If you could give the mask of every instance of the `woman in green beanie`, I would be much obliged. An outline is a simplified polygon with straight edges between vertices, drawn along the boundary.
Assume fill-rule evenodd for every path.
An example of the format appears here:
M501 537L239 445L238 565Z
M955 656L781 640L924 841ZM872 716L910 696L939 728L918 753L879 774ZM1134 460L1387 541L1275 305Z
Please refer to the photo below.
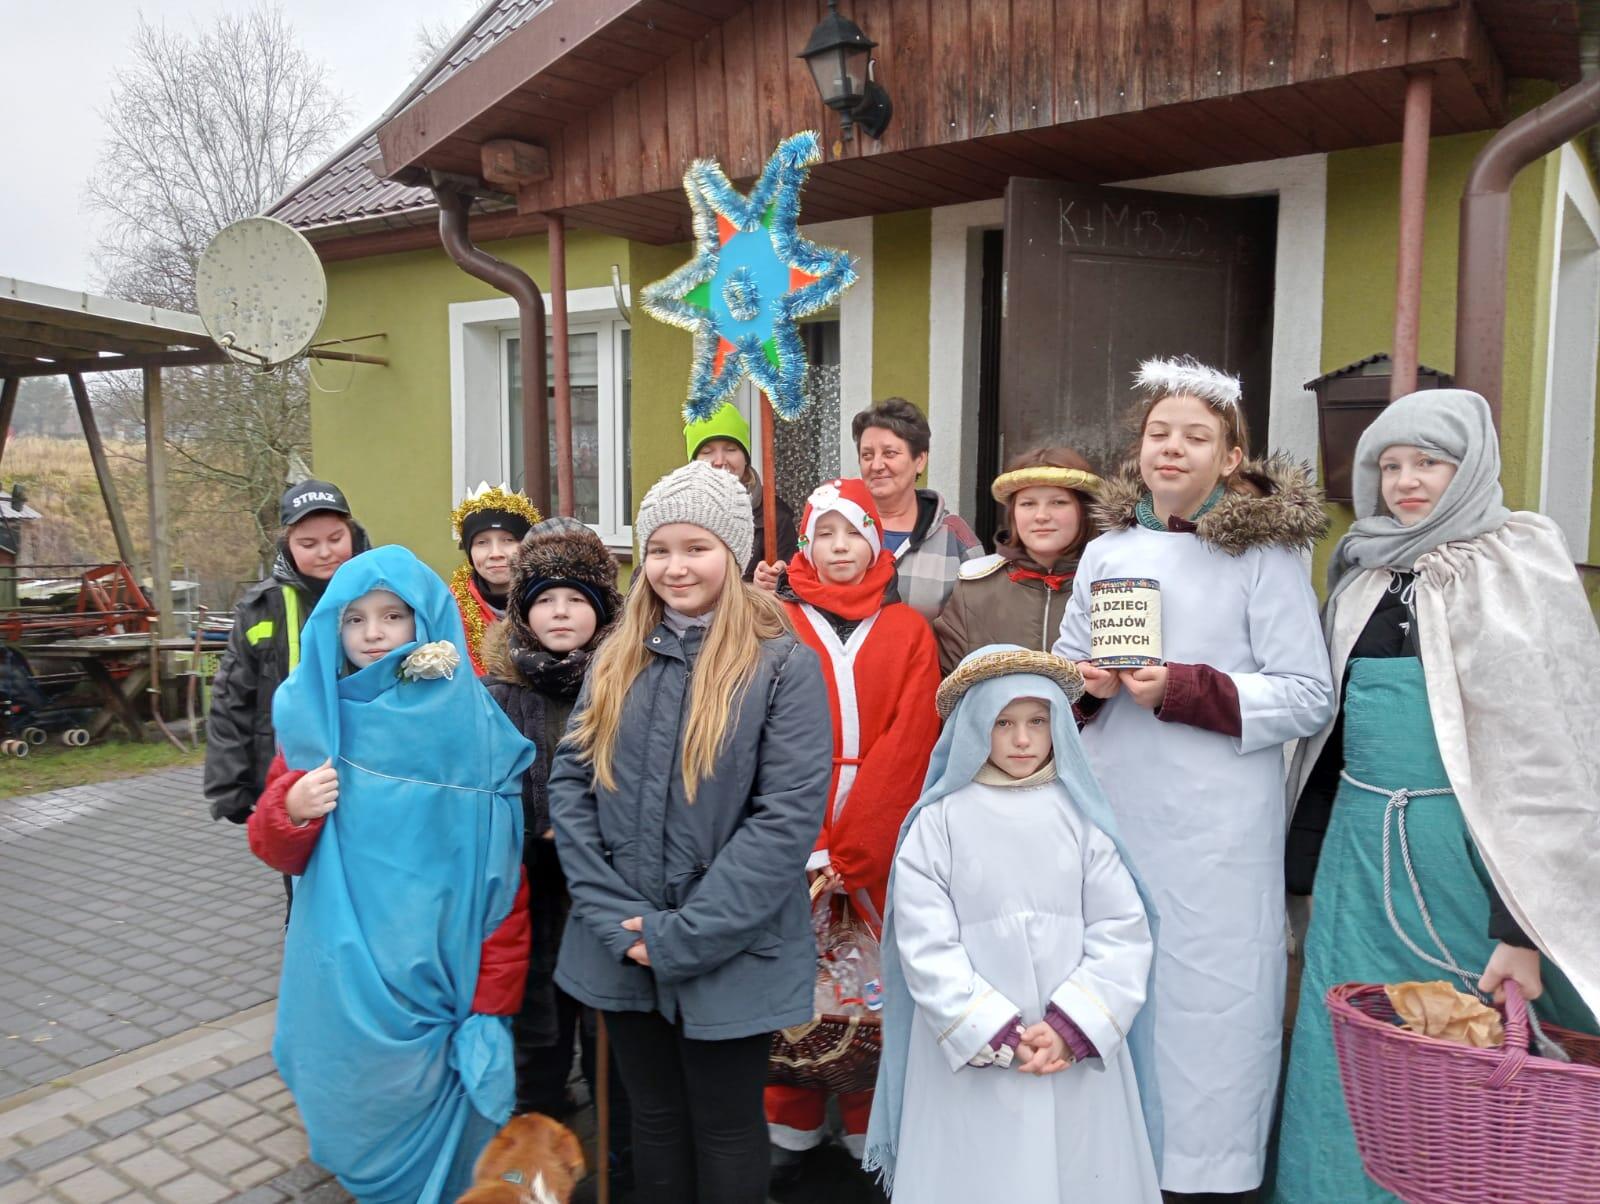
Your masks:
M725 403L716 413L702 421L690 424L684 429L689 460L701 460L735 475L749 492L755 524L754 552L744 571L744 580L751 581L759 564L787 562L799 549L794 511L781 497L776 497L776 556L772 556L765 545L763 482L751 463L751 432L748 422L732 403Z

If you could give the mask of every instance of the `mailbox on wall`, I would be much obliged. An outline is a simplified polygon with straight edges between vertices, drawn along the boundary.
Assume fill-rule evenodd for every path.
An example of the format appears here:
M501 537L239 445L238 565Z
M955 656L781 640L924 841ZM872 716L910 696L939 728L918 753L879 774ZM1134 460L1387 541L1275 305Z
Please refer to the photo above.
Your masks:
M1328 501L1349 504L1352 500L1352 470L1356 446L1363 431L1388 403L1392 368L1388 354L1375 354L1308 382L1304 387L1316 395L1322 484ZM1453 383L1451 375L1419 364L1417 389L1449 388Z

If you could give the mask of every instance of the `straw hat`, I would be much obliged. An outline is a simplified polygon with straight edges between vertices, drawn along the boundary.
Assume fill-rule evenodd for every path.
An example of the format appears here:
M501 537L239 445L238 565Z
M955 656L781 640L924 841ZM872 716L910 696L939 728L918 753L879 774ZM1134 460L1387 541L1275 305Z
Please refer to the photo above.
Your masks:
M1032 674L1046 677L1060 687L1070 702L1076 702L1084 693L1083 679L1077 666L1072 662L1048 652L1013 649L968 657L941 683L936 696L936 707L941 718L947 719L967 691L981 681L1013 674Z

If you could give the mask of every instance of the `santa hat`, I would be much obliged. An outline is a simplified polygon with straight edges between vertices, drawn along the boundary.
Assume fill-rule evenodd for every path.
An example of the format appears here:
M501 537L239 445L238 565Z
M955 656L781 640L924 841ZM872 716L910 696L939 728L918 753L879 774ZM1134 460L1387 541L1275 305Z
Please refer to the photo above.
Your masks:
M875 501L863 481L857 478L838 479L820 486L809 496L803 517L799 548L811 560L811 546L814 539L816 526L821 516L830 512L840 513L869 544L875 560L882 552L881 521Z

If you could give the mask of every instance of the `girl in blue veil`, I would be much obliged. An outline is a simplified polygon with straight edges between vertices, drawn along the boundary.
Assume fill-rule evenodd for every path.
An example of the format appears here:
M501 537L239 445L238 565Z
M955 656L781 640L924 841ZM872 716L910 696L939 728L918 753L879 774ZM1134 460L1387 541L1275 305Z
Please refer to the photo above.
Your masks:
M949 717L931 759L923 793L902 827L889 889L882 947L885 996L879 1074L864 1163L899 1197L923 1203L972 1200L1158 1202L1160 1111L1157 1087L1147 1076L1150 1018L1145 1009L1157 919L1117 837L1115 821L1080 747L1071 702L1083 692L1077 668L1060 658L1010 645L990 645L967 656L939 690L939 710ZM1007 731L1023 724L1029 735L1009 738L1028 754L1015 764L996 761Z
M514 1077L508 1017L519 1005L528 949L520 779L535 753L468 669L460 673L464 634L458 608L442 581L405 548L389 546L352 558L336 572L303 631L301 662L274 697L274 722L281 749L272 780L250 822L252 848L277 868L298 875L284 954L273 1055L306 1124L312 1158L364 1204L452 1201L469 1184L472 1162L512 1109ZM399 637L353 636L361 623L394 625Z

